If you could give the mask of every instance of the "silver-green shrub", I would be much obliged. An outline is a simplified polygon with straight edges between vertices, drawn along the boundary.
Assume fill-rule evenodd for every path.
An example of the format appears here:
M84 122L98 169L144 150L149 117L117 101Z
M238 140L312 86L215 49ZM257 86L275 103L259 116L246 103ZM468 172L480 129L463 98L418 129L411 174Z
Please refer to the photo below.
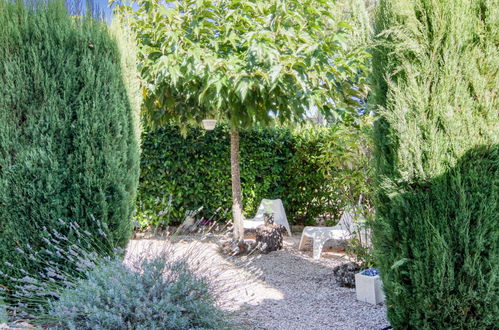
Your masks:
M7 314L4 302L0 299L0 325L6 323L7 323Z
M100 229L98 239L74 222L70 222L66 231L75 236L75 245L60 231L44 229L40 234L43 238L44 246L37 250L28 244L14 251L19 256L25 256L43 266L39 274L31 274L22 268L17 270L22 274L18 277L11 277L6 273L0 271L0 276L16 284L9 290L0 286L0 308L3 297L8 306L10 322L25 321L42 328L61 329L217 329L229 328L229 315L220 310L227 301L221 299L222 292L228 291L234 283L224 281L225 270L210 266L209 259L194 245L188 249L179 251L166 241L159 245L132 246L124 256L124 250L107 250L108 231L99 220L94 219ZM70 271L63 266L70 262L75 266ZM0 322L7 323L7 314L2 321L2 309L0 309ZM14 268L13 264L6 262L5 267ZM61 219L60 224L69 224Z
M221 329L228 328L224 313L216 307L215 296L210 288L210 280L190 271L188 263L184 258L172 259L167 253L150 258L145 258L132 264L126 264L121 260L112 260L104 262L88 273L85 279L80 280L74 287L68 288L61 293L59 299L52 302L48 310L48 319L53 320L52 328L59 329Z

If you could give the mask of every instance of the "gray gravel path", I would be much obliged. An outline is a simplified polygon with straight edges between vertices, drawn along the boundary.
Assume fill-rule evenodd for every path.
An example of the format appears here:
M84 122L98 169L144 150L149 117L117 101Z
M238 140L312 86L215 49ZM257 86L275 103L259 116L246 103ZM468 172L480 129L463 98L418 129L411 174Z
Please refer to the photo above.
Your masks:
M188 239L184 240L177 238L175 243L171 244L167 241L153 240L137 240L130 242L129 255L141 254L145 250L158 250L167 245L177 253L188 251L188 255L194 255L196 260L204 265L200 271L205 274L210 272L220 285L221 303L222 308L235 312L237 322L249 329L281 329L285 330L304 329L382 329L388 325L385 306L381 304L375 306L355 300L355 289L341 288L336 284L331 270L334 266L348 261L344 255L327 251L319 261L313 260L310 251L297 251L299 236L285 239L284 250L253 257L228 258L219 254L216 244Z

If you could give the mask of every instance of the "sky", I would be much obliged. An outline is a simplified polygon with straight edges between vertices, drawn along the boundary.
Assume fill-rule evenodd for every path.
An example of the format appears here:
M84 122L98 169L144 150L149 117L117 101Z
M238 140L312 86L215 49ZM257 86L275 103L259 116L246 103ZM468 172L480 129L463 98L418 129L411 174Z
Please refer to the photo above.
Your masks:
M108 24L110 24L112 19L112 9L109 7L108 0L93 0L95 3L104 14L106 20Z
M108 4L108 0L94 0L104 13L107 21L110 23L112 18L112 10L109 6Z
M106 21L109 25L111 23L113 16L112 10L109 5L109 0L89 0L91 1L97 6L104 15ZM65 0L68 2L80 3L85 4L86 0ZM174 3L165 1L164 4L167 6L173 6L173 4ZM137 9L137 3L132 3L132 8ZM116 0L123 3L127 1L132 1L130 0Z
M90 0L95 10L95 6L99 12L103 14L105 19L108 24L110 24L112 19L112 9L109 7L108 0ZM66 0L66 5L70 13L74 15L81 15L81 13L86 7L87 0Z

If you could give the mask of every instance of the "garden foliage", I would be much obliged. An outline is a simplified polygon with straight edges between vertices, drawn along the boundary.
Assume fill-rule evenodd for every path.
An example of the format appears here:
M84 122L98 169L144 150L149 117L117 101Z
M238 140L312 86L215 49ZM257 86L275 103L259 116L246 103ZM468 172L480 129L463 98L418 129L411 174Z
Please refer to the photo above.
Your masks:
M498 307L499 239L497 227L499 220L499 127L497 119L498 45L498 12L493 0L438 1L426 0L380 0L378 4L375 27L378 38L373 58L375 87L374 101L378 105L379 118L375 127L377 181L375 247L387 298L389 320L394 328L443 329L484 329L497 327L499 311Z
M121 73L118 48L106 25L89 17L69 16L63 1L36 2L24 1L0 1L0 89L0 269L10 274L22 268L29 272L37 270L37 264L24 256L14 255L15 249L30 244L35 250L44 248L42 240L43 227L65 231L70 240L75 238L74 233L68 232L63 222L74 221L91 233L98 232L97 219L109 234L108 242L112 246L124 246L131 235L131 220L135 205L139 160L136 124ZM14 267L5 267L5 261L12 263Z
M5 306L5 303L0 298L0 325L3 324L7 323L8 319L6 318L8 318Z
M368 183L369 173L365 169L368 162L366 126L357 127L340 125L329 128L312 128L293 130L282 128L258 128L241 131L241 174L246 217L253 217L262 198L282 198L290 223L301 224L313 223L315 217L324 216L333 222L347 204L357 202L361 192L365 196L364 200L368 201ZM229 210L231 206L229 145L228 126L219 124L213 132L191 128L185 137L180 134L180 129L172 124L162 129L152 130L144 134L140 184L138 202L138 220L142 226L176 224L183 219L186 210L194 210L204 206L201 215L224 220L223 210ZM214 213L221 206L222 212Z
M59 299L52 302L47 313L46 319L56 321L50 328L63 329L229 329L226 317L216 306L215 297L210 287L209 281L191 271L185 260L171 261L167 255L142 260L139 264L132 265L138 269L127 266L120 260L105 261L86 274L85 279L80 280L76 285L61 292Z
M28 255L30 260L44 266L36 277L20 269L21 276L15 278L16 286L7 290L0 286L0 307L4 296L9 300L10 322L28 320L32 324L44 329L219 329L227 328L232 314L220 312L223 302L219 299L222 292L233 289L233 284L218 280L226 270L209 268L209 257L199 253L199 246L194 246L189 250L179 251L172 245L139 244L131 247L124 259L120 257L125 251L107 250L109 234L102 226L97 236L83 229L75 222L61 222L61 226L68 226L77 237L76 242L71 242L67 236L56 230L43 230L45 249L35 249L29 244L15 250L16 256ZM73 269L67 269L66 262L76 265ZM0 272L0 277L8 277L6 273ZM0 309L0 324L3 315Z
M171 121L183 126L211 118L225 121L230 126L231 144L232 206L234 239L243 239L243 208L239 156L239 130L257 125L270 125L277 121L281 123L304 120L311 108L330 118L351 119L355 115L360 99L366 94L365 73L368 55L364 48L353 50L347 41L350 36L350 25L342 20L342 13L334 1L296 0L202 0L184 0L165 3L154 0L140 0L127 3L116 1L116 11L124 15L139 47L138 57L144 95L144 119L149 125L161 127Z
M226 120L233 129L239 129L257 124L271 124L277 119L282 122L302 121L311 107L319 109L329 117L342 117L355 111L358 103L354 97L360 98L366 95L364 75L368 55L364 48L353 50L349 42L351 35L351 27L344 12L344 4L338 6L335 1L295 0L261 0L243 1L239 0L171 1L169 5L152 0L125 2L116 1L117 11L123 14L134 34L140 50L138 54L145 98L144 117L148 124L161 126L172 120L181 125L211 118Z

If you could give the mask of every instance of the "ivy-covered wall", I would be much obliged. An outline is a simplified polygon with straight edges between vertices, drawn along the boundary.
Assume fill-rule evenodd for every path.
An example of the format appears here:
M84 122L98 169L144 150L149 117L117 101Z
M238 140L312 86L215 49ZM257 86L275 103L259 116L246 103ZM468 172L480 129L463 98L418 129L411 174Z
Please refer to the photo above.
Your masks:
M359 160L366 161L367 157L359 157L359 144L364 141L360 136L361 132L354 128L346 129L336 128L318 128L295 131L282 128L257 128L241 132L241 175L245 216L252 218L262 198L282 198L290 222L297 224L311 224L319 216L324 216L332 222L350 200L357 200L358 196L366 187L367 173L361 168ZM183 219L187 210L193 210L203 207L201 215L209 218L213 216L218 220L225 220L230 216L230 212L224 215L225 210L231 210L230 151L229 132L226 126L219 124L213 132L200 129L190 129L185 137L181 135L179 128L171 125L161 129L147 132L143 136L141 174L138 203L138 221L142 226L176 224ZM346 185L353 186L350 194L346 194Z

